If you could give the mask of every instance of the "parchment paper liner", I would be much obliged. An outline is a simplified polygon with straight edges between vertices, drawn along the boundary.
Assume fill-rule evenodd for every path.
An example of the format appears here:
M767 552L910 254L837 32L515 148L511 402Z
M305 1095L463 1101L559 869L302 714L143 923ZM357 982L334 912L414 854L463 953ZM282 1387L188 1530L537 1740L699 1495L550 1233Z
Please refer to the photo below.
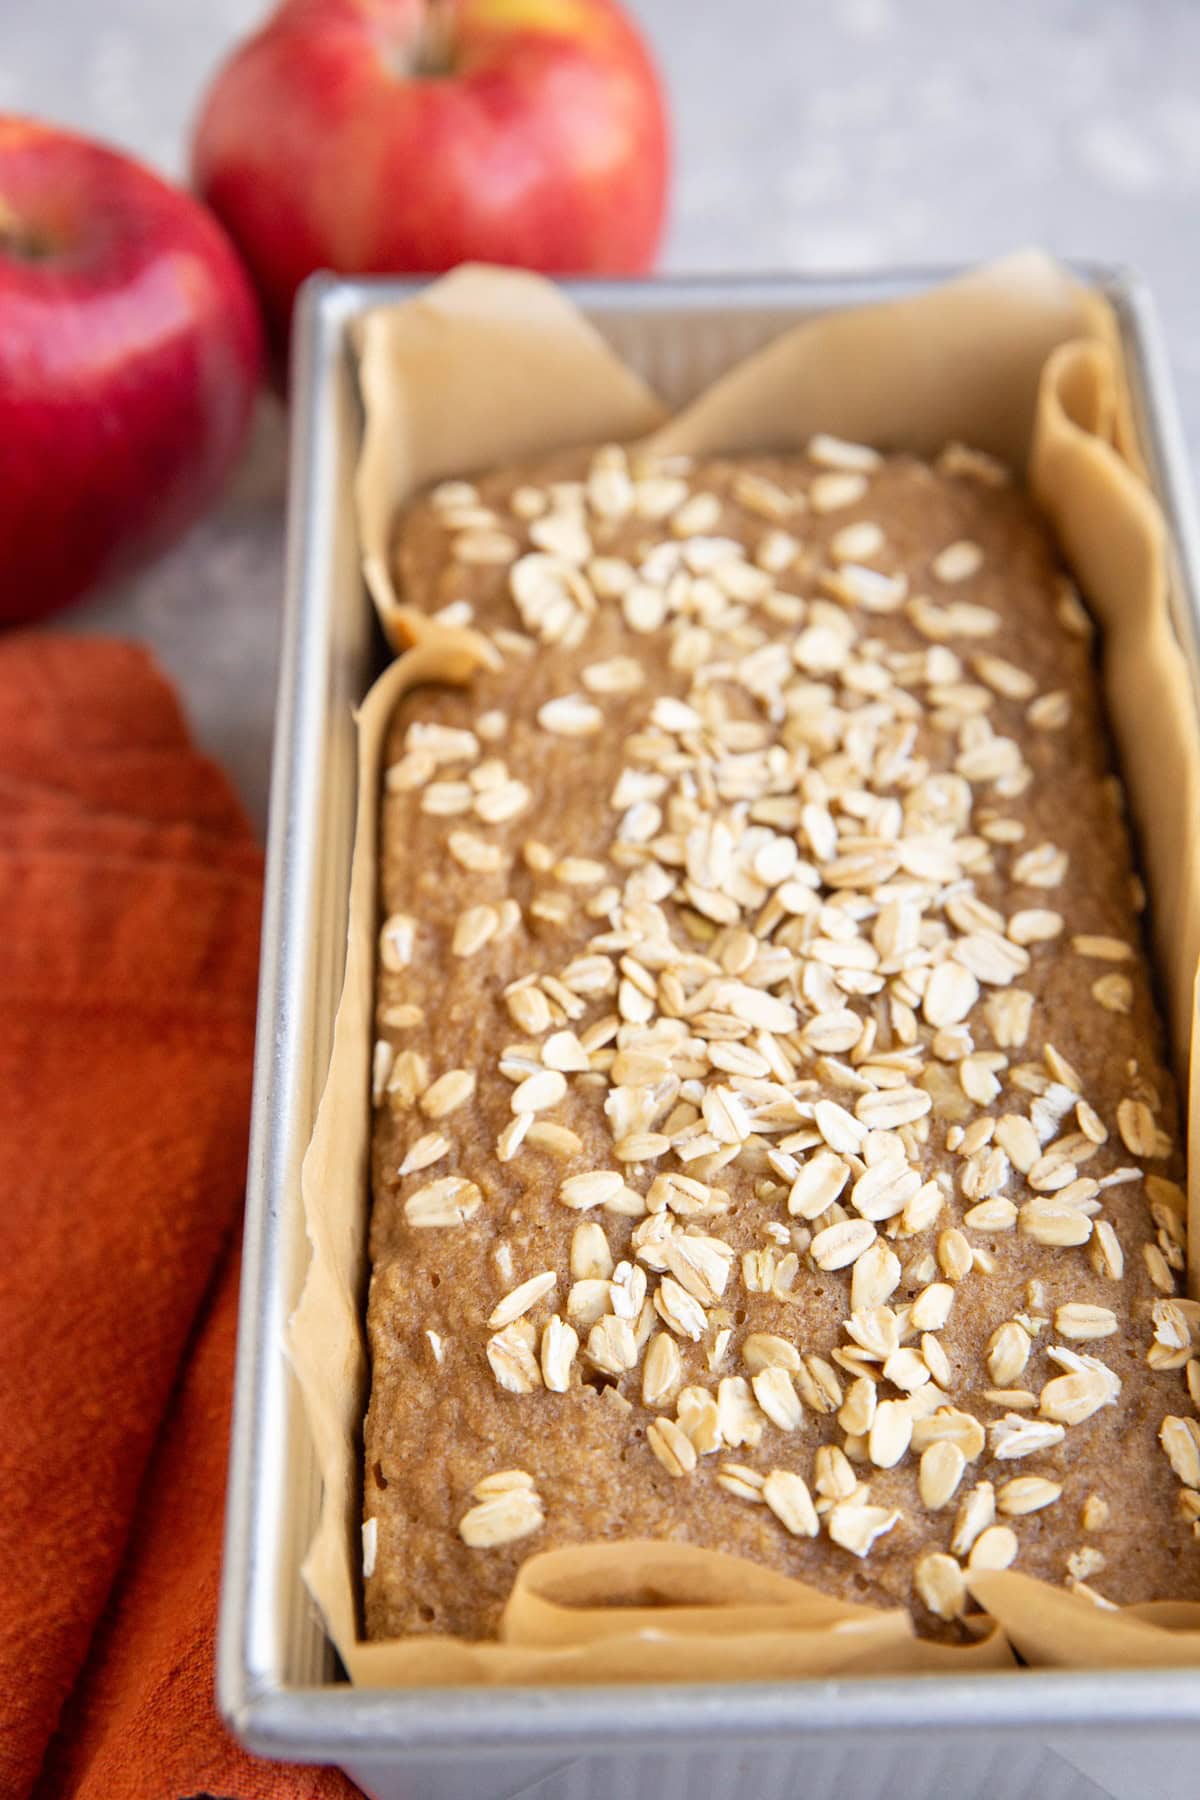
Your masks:
M916 1639L907 1614L848 1604L744 1560L676 1543L601 1544L531 1555L517 1576L496 1644L428 1637L369 1645L359 1639L360 1430L367 1382L362 1321L375 942L377 802L385 727L401 694L424 681L467 681L488 647L470 632L443 629L401 602L390 583L389 544L397 507L427 482L582 443L641 437L690 453L800 448L815 430L929 454L956 438L999 455L1027 478L1103 628L1102 678L1152 900L1154 944L1181 1085L1196 1105L1192 1041L1200 928L1200 747L1189 669L1169 622L1165 523L1141 475L1115 323L1105 303L1042 256L1028 252L913 299L825 317L792 330L719 380L673 420L552 285L508 270L462 269L408 304L368 315L359 344L366 423L356 494L365 576L390 641L413 646L377 682L361 708L358 799L347 964L328 1077L301 1179L313 1260L288 1337L325 1485L321 1518L303 1572L353 1682L375 1686L756 1679L1008 1666L1013 1646L1028 1663L1082 1668L1200 1664L1200 1604L1168 1603L1102 1611L1089 1601L1010 1570L969 1578L982 1615L977 1641L960 1648Z

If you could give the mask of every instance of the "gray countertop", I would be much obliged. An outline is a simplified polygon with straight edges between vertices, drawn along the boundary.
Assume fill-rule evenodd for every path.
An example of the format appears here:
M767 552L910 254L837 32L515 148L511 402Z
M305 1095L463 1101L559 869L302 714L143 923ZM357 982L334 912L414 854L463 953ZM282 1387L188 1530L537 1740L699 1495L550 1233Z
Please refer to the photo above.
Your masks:
M1200 251L1200 7L1191 0L1007 0L1005 5L933 0L636 0L632 7L653 39L671 94L676 127L676 202L662 266L674 271L850 270L975 260L1035 241L1060 254L1136 265L1157 293L1193 453L1200 444L1200 324L1194 307ZM229 766L260 825L264 814L281 590L284 423L279 406L264 400L252 448L225 504L152 570L70 614L71 628L143 638L181 686L201 739ZM52 118L128 147L175 176L186 169L187 127L199 93L229 44L264 12L254 0L13 0L6 0L0 32L0 107Z

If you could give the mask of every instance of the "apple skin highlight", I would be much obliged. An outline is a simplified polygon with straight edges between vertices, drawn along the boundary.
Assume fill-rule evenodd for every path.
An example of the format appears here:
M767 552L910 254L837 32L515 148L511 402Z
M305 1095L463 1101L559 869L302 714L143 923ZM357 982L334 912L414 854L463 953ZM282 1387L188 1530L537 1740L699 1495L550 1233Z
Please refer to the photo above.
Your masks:
M514 264L552 273L637 274L651 267L661 238L666 207L669 155L666 111L657 75L640 35L614 0L287 0L220 70L199 113L192 164L197 189L221 218L252 273L278 341L285 339L295 289L311 271L433 273L469 260Z
M0 116L0 624L41 619L165 546L200 515L219 492L244 442L262 369L262 331L255 297L227 237L201 205L131 160L69 132L21 118Z

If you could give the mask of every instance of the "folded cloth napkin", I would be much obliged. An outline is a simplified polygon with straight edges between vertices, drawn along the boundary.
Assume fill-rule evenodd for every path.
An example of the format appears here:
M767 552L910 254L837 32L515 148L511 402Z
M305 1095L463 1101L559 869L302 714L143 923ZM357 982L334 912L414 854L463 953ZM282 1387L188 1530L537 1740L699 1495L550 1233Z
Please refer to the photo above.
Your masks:
M0 1793L8 1800L175 1800L203 1792L236 1800L343 1800L357 1792L339 1773L258 1762L233 1745L213 1710L213 1648L238 1276L232 1250L244 1180L262 865L243 812L219 769L194 751L172 690L136 646L25 633L0 640L0 1491Z

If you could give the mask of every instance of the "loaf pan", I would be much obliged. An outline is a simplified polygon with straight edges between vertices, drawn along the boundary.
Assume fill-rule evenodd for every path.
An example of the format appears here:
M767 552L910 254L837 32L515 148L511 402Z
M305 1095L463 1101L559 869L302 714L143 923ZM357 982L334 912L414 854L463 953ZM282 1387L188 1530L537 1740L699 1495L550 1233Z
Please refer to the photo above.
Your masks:
M282 1336L308 1260L298 1178L325 1072L344 958L355 783L354 708L386 655L361 578L351 488L361 426L350 344L353 323L367 307L412 296L416 282L316 278L302 292L294 346L286 608L276 727L233 1433L218 1648L218 1705L235 1736L265 1756L339 1764L376 1800L714 1800L738 1791L759 1800L861 1800L896 1794L1054 1800L1145 1800L1191 1793L1200 1756L1200 1672L1044 1672L750 1684L396 1692L352 1688L343 1678L298 1576L316 1521L320 1486ZM788 326L816 313L903 296L954 273L938 270L834 280L722 278L568 284L567 293L672 407ZM1144 285L1129 272L1090 266L1075 270L1111 302L1124 343L1142 452L1173 536L1175 625L1195 672L1200 610L1200 555L1187 460L1153 306Z

